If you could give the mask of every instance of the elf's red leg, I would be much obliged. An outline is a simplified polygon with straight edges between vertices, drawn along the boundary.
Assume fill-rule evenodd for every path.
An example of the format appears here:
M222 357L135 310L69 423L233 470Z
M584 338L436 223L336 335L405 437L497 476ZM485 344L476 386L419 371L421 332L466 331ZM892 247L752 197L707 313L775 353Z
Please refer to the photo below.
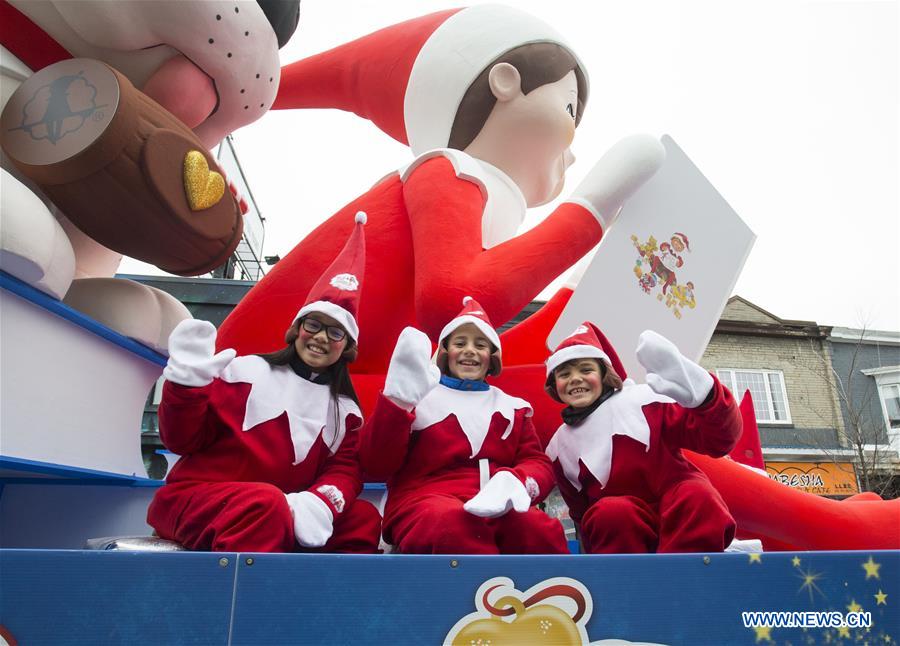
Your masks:
M492 521L496 528L496 540L500 553L507 554L569 554L564 531L558 519L552 518L536 508L531 508L528 512L522 513L511 511Z
M368 501L357 499L336 518L334 524L334 532L324 547L315 551L343 553L377 553L379 541L381 534L381 517L376 508Z
M631 496L609 496L596 501L584 515L581 522L581 535L586 553L598 554L645 553L656 551L658 538L656 529L659 521L658 516L646 502L639 498Z
M658 552L702 552L723 551L731 543L735 534L736 524L727 507L719 494L705 478L686 480L674 486L661 497L659 505L660 523Z
M148 523L156 529L160 537L177 541L188 549L197 550L243 552L291 552L296 548L292 517L283 492L270 484L238 482L167 484L158 491L148 511Z
M417 499L392 518L388 533L401 553L420 554L498 554L494 530L485 519L472 515L463 509L463 501L454 496L434 494Z

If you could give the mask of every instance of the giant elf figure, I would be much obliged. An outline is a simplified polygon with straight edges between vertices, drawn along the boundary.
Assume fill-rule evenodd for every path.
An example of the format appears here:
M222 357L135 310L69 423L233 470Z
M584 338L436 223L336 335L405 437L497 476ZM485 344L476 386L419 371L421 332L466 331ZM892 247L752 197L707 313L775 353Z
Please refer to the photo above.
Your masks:
M545 204L561 194L566 170L573 160L570 147L589 95L588 75L581 61L552 28L530 15L504 6L481 6L435 13L393 26L285 67L274 108L334 107L355 112L410 147L416 159L337 212L302 241L247 295L221 327L220 342L241 352L265 351L277 343L282 333L274 323L301 304L313 275L330 262L349 230L356 210L368 212L368 285L360 307L360 326L377 331L361 351L353 372L365 407L370 407L383 382L393 346L404 326L414 326L436 339L444 323L454 316L463 297L471 294L496 321L508 321L553 280L593 248L615 219L624 198L656 171L665 156L660 142L649 136L632 137L614 146L563 204L527 234L515 235L528 207ZM540 363L546 355L542 334L509 334L502 342L514 378L516 363ZM534 399L542 396L542 370L538 367Z
M591 250L614 222L624 201L661 167L665 151L654 137L631 136L610 149L553 213L526 233L515 235L527 208L550 202L561 194L565 172L573 158L569 149L589 95L588 75L580 59L551 27L524 12L493 4L435 13L392 26L284 67L274 109L334 108L355 112L410 148L415 159L336 212L295 247L240 303L220 328L219 347L235 347L241 354L270 351L281 343L281 322L300 307L314 279L336 257L359 209L368 212L367 288L359 309L360 328L373 331L354 366L354 382L364 410L371 411L384 380L393 346L404 326L415 326L436 340L443 324L454 316L462 297L472 295L495 322L508 321L555 279ZM739 533L764 537L770 546L828 550L900 546L896 504L870 500L839 502L794 492L730 461L690 455L718 489L737 520ZM573 291L565 286L538 312L502 335L505 371L492 381L508 393L533 403L535 426L546 442L558 424L559 406L548 401L543 391L546 338ZM781 507L759 503L767 499L783 500ZM836 531L819 531L825 523Z

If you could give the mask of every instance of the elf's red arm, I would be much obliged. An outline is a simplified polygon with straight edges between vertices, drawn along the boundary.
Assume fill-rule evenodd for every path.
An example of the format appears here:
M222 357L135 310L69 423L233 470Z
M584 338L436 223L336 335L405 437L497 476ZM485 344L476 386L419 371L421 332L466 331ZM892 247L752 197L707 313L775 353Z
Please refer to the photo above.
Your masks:
M444 324L456 314L463 296L470 295L481 303L495 323L505 322L519 312L538 292L595 246L602 236L602 229L594 216L580 204L564 203L542 222L527 232L490 249L483 250L481 230L485 201L477 184L457 177L451 162L442 156L422 162L406 179L403 192L411 225L415 263L415 297L417 322L429 334L436 335Z

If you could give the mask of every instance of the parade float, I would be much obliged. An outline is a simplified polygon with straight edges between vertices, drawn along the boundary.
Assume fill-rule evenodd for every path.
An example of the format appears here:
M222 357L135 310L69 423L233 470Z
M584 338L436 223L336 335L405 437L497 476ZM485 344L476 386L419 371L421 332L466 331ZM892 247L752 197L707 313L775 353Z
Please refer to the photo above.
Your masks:
M591 91L586 65L549 26L521 12L494 5L446 11L402 23L281 69L278 51L297 27L297 4L270 2L124 3L0 2L3 54L2 169L0 507L0 643L548 643L893 643L900 635L900 620L891 607L900 599L900 506L867 493L841 502L797 492L731 459L688 455L708 476L737 520L739 537L760 540L765 551L749 553L601 555L537 556L278 554L186 551L151 536L146 507L162 482L147 477L141 458L139 430L144 401L166 365L169 332L190 315L180 302L158 290L112 276L122 253L180 275L199 275L222 263L240 243L243 206L211 150L225 135L274 109L333 108L355 112L412 149L410 163L325 220L256 286L220 328L218 344L245 353L272 351L315 280L343 246L358 210L368 213L366 276L359 317L363 338L353 378L367 414L383 384L391 350L402 328L412 324L436 339L442 322L458 310L462 295L475 296L496 322L509 319L603 239L595 259L533 316L502 335L505 367L496 384L533 403L535 426L546 444L559 424L559 407L543 393L544 361L571 323L594 319L618 347L631 349L644 326L662 329L686 355L699 359L751 246L754 236L671 138L629 137L612 148L548 218L526 234L516 235L526 208L550 201L561 193L567 150ZM817 628L746 626L741 612L782 610L816 614ZM845 612L868 612L869 625L858 629L840 623ZM546 114L559 89L578 98L560 103L562 119ZM377 501L385 487L370 482L364 495ZM640 366L626 367L640 381Z

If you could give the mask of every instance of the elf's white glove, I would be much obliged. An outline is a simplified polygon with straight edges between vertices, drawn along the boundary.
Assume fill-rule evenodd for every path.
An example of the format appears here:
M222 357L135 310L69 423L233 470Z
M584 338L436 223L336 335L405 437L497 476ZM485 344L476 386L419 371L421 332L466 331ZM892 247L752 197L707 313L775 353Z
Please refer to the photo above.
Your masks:
M641 187L663 164L666 154L664 147L656 137L644 134L629 136L619 141L606 152L577 187L566 201L580 204L590 210L598 220L605 232L617 217L625 201Z
M713 386L713 377L700 366L683 356L672 342L655 332L647 330L640 335L637 350L637 359L647 372L647 383L656 393L670 397L686 408L695 408L705 401Z
M527 512L531 504L531 499L525 487L519 479L509 471L500 471L490 478L478 494L464 504L464 509L468 512L479 517L492 518L504 515L511 509L521 513Z
M308 491L286 494L286 498L292 515L296 540L302 546L309 548L318 548L324 546L333 533L333 513L326 503L314 494Z
M234 358L236 354L235 349L227 349L215 354L216 329L210 322L194 319L187 319L180 322L171 333L168 344L169 352L169 359L163 373L166 380L185 386L200 387L210 384Z
M390 361L383 394L408 411L413 409L440 382L440 370L431 361L431 342L424 333L412 327L406 327L400 334Z

